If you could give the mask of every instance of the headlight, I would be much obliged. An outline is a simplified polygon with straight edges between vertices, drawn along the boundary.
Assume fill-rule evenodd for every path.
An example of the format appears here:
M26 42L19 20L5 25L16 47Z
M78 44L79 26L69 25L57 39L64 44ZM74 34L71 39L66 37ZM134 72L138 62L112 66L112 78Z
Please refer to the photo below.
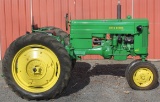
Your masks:
M137 25L137 30L138 32L142 32L143 30L143 28L140 24L138 27Z

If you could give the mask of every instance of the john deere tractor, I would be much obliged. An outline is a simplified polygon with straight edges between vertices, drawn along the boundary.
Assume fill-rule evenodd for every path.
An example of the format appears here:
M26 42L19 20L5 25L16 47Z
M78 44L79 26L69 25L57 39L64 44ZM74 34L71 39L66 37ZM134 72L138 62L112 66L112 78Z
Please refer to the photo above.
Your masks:
M133 19L130 15L125 19L121 19L121 6L119 2L118 4L117 19L86 20L68 20L68 13L66 16L66 29L68 29L68 23L70 26L70 34L68 34L64 31L59 28L55 27L44 27L36 29L33 26L33 31L30 33L28 32L11 43L6 52L2 62L3 66L3 72L7 83L13 91L23 98L31 100L51 99L60 94L64 90L68 83L70 76L71 70L77 60L81 59L81 56L90 55L101 55L105 59L112 59L121 61L126 59L130 56L139 56L140 59L134 61L127 66L125 75L127 80L130 87L136 90L149 90L155 88L158 82L158 75L157 71L155 67L151 62L147 61L148 51L148 43L149 25L147 19Z

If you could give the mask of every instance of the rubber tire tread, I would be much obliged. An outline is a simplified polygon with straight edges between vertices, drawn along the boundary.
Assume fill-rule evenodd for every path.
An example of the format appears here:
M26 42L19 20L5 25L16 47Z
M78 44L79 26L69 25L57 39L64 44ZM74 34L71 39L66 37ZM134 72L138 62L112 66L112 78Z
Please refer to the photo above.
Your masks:
M46 28L50 31L47 32L52 32L53 31L57 34L55 35L61 36L62 40L63 38L66 46L67 45L69 44L69 40L70 40L69 36L67 37L65 36L70 35L66 33L66 32L59 28L52 26L45 26L47 27L43 27ZM76 63L76 59L72 59L72 67L73 69Z
M129 85L132 89L139 90L149 90L153 89L157 86L158 82L158 76L159 78L158 73L158 72L155 66L151 63L147 61L145 62L138 62L140 61L137 62L133 65L130 67L129 66L128 72L126 76L127 81ZM147 68L152 71L153 75L153 79L152 83L148 86L144 87L140 87L135 84L133 79L133 75L138 68Z
M14 92L21 97L28 100L48 100L53 98L57 95L61 93L67 85L70 77L71 67L71 63L70 58L67 52L62 44L52 37L49 36L44 34L38 33L34 33L32 34L27 34L25 35L20 37L11 43L6 52L2 61L2 68L6 83L7 83L12 90ZM25 46L29 45L31 44L40 44L47 47L53 51L59 59L61 71L59 78L57 82L52 88L47 91L40 93L31 93L26 91L17 85L12 75L12 61L15 55L19 50Z
M128 78L129 76L128 77L129 73L128 75L128 69L129 71L131 67L136 64L136 63L141 61L142 60L138 59L133 61L129 64L128 65L125 71L125 77ZM128 79L127 78L127 80L128 80Z
M47 31L47 32L51 31L50 32L54 31L56 34L56 36L60 36L63 40L64 38L65 45L68 45L69 43L69 34L61 29L53 26L48 26L43 28L47 28L49 31ZM67 37L66 38L66 36L67 36Z

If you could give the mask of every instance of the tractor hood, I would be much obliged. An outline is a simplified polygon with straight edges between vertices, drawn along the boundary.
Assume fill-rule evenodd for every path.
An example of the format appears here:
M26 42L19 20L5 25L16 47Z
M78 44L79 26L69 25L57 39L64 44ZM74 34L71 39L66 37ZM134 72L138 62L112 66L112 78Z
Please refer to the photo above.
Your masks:
M120 34L134 34L138 33L137 28L137 26L141 26L144 27L148 26L148 20L146 19L114 19L116 20L112 19L108 19L110 20L71 20L70 23L71 29L71 33L83 32L88 33L102 33L117 34L117 32Z

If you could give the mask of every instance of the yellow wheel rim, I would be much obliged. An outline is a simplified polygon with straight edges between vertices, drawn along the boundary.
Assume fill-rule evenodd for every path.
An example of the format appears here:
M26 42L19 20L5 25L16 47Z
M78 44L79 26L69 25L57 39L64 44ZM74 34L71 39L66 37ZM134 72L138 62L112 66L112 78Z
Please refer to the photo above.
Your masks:
M23 89L29 92L35 93L39 93L44 92L52 88L56 83L57 82L60 75L60 63L57 57L54 52L53 52L48 48L44 46L40 45L29 45L25 47L18 51L13 59L12 66L12 74L14 79L19 86Z
M140 87L146 87L150 85L152 83L153 79L153 75L152 71L147 68L139 68L138 71L137 69L133 75L133 79L136 85Z

